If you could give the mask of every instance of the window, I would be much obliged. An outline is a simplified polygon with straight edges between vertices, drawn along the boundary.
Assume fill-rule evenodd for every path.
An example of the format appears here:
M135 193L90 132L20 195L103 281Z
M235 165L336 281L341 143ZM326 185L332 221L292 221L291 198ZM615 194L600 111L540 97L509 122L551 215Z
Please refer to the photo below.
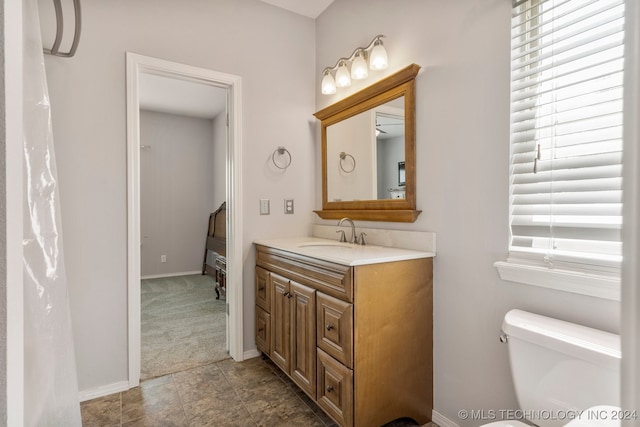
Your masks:
M496 264L503 278L615 299L619 299L619 273L622 256L621 230L622 220L622 156L624 0L514 0L512 24L511 95L510 244L508 262ZM580 290L583 281L590 290ZM513 273L521 266L526 272Z

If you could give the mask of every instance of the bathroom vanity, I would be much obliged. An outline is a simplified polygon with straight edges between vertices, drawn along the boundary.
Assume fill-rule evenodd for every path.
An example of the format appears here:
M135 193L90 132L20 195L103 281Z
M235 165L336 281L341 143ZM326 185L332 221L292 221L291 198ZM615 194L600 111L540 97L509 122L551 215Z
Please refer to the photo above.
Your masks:
M432 261L433 253L376 246L361 246L318 238L297 238L256 241L256 342L259 350L267 356L331 417L341 426L379 426L399 418L409 417L421 424L430 421L432 410Z

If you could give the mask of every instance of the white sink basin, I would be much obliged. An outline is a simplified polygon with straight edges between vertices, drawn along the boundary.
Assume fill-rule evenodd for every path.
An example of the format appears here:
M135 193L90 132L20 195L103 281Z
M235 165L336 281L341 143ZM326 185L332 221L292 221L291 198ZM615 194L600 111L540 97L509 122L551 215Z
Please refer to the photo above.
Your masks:
M310 237L302 237L300 238L289 238L262 240L255 241L255 243L278 249L292 252L346 265L360 265L396 261L419 258L434 257L434 253L371 245L359 245L326 239Z
M338 242L309 242L305 243L302 243L297 246L303 248L336 248L353 249L355 245L346 243Z

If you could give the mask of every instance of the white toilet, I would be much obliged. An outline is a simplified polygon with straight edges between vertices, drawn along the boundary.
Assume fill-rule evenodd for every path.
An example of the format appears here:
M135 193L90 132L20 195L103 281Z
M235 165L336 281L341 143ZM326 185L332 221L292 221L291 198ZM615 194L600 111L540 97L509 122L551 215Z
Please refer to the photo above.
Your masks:
M523 418L541 427L572 426L621 426L616 413L620 405L620 339L618 335L515 309L508 312L504 317L502 339L507 341L511 368L515 391L521 410L516 412L516 418ZM527 424L516 420L493 422L484 426L498 427L503 426L531 427Z

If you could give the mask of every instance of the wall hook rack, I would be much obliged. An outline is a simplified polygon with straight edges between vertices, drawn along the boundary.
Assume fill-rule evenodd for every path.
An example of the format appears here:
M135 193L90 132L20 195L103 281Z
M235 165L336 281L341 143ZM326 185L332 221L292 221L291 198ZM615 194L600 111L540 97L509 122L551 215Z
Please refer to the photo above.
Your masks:
M56 17L56 33L54 42L51 49L43 48L44 53L50 54L54 56L65 57L73 57L77 49L79 43L81 31L82 21L80 0L73 0L75 19L75 26L72 44L68 52L60 52L59 50L62 40L64 32L63 18L63 14L61 0L53 0Z

